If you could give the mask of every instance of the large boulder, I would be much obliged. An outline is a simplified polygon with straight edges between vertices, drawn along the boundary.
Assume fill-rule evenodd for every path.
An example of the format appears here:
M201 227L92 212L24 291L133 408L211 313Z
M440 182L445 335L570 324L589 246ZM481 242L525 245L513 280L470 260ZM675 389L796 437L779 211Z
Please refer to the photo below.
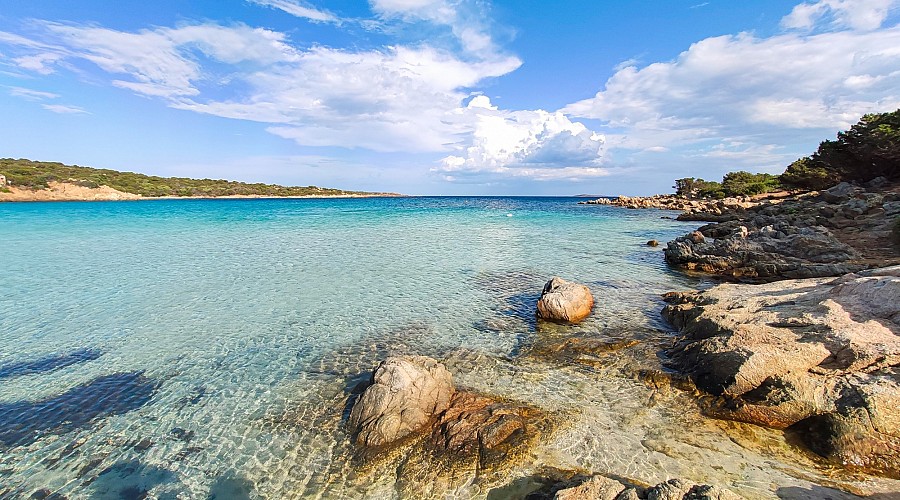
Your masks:
M376 470L381 466L396 471L397 481L396 486L401 498L433 498L450 496L477 481L496 481L511 466L531 459L534 446L556 426L550 414L536 407L454 388L450 374L441 363L424 356L388 357L377 367L371 384L353 406L348 423L357 445L357 457Z
M796 432L813 451L842 464L900 477L900 421L895 410L900 407L900 266L833 278L790 280L760 285L723 284L703 292L668 295L664 315L681 331L682 337L668 353L671 366L691 376L699 389L720 397L713 399L705 410L712 415Z
M581 321L589 315L594 303L593 298L587 286L567 281L559 277L555 277L546 283L537 304L537 317L548 320L575 323Z
M454 390L451 374L444 366L433 359L423 356L388 357L377 367L372 378L372 382L352 408L348 424L355 437L356 443L370 447L385 445L405 437L422 429L438 414L447 409Z

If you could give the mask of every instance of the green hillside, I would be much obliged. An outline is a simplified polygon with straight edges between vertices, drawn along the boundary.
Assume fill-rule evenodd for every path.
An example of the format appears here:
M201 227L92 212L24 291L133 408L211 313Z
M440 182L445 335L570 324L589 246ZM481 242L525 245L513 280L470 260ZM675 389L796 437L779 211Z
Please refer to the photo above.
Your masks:
M178 196L226 196L239 195L278 196L330 196L353 195L377 195L382 193L368 193L310 186L300 187L289 187L271 184L238 182L225 180L150 176L136 173L67 165L55 162L41 162L24 159L0 158L0 173L6 176L10 185L17 187L37 190L49 187L49 183L55 181L72 183L91 188L105 185L120 191L141 195L145 197Z

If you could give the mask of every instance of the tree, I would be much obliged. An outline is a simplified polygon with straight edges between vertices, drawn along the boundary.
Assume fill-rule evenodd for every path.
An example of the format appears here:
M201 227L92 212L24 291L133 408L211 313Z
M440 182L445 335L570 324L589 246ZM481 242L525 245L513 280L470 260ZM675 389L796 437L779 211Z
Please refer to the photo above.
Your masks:
M900 179L900 109L891 113L869 114L863 116L859 122L846 131L838 133L836 140L828 140L821 143L816 152L806 158L802 158L789 166L782 177L783 182L794 187L810 189L822 189L841 181L851 181L865 182L880 176L893 180Z
M688 178L676 179L673 187L676 191L676 195L688 198L693 198L696 194L697 179L689 176Z
M744 171L729 172L723 177L722 188L727 196L750 196L775 191L781 189L781 186L777 176L765 173L752 173Z
M815 190L821 190L826 189L836 184L840 181L840 176L837 171L829 169L824 163L815 161L808 157L804 157L793 162L780 177L781 183L789 187L794 187Z

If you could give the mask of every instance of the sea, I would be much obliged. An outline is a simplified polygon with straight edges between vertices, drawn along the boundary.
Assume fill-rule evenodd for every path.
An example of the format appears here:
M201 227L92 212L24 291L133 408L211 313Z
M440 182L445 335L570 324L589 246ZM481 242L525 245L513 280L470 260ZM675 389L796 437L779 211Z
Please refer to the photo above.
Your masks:
M127 202L0 203L0 498L112 499L127 498L399 498L395 468L361 466L345 425L352 387L368 377L377 362L392 354L427 354L447 364L458 387L535 406L557 417L559 428L543 439L522 463L489 480L480 478L423 490L422 498L521 498L544 471L560 469L604 473L652 485L674 477L722 486L749 498L853 497L848 492L897 486L885 479L843 474L796 446L781 432L703 417L693 394L646 378L665 380L665 347L675 341L675 331L660 316L663 292L711 287L712 281L668 268L660 247L647 246L648 240L669 241L699 226L674 220L676 213L578 204L579 198L501 197L403 197L399 198L150 200ZM591 317L577 326L538 323L533 312L544 283L555 275L588 285L597 301ZM571 336L637 345L621 352L570 358L548 355L545 347Z

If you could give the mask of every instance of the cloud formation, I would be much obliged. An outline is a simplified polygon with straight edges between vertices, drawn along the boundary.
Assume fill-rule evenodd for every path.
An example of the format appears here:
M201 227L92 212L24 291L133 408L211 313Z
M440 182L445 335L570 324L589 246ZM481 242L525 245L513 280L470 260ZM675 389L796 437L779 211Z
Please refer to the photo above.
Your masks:
M672 61L619 69L595 96L566 106L563 110L569 116L600 120L608 126L609 148L635 152L674 149L687 158L730 159L745 166L776 168L796 159L800 145L806 149L836 131L850 127L864 113L896 110L900 105L900 27L873 29L886 20L885 7L896 2L885 0L863 0L851 2L824 0L810 4L800 4L782 23L787 26L812 28L839 23L844 29L814 33L790 32L762 39L749 33L709 38L697 42Z
M819 0L814 2L801 3L793 8L791 13L782 20L782 26L789 29L812 30L817 28L848 29L867 31L878 29L886 20L891 9L895 9L898 4L898 0Z
M560 112L551 113L543 110L525 111L503 111L492 105L486 96L480 95L473 98L466 108L459 110L457 119L473 123L474 132L471 145L464 150L463 155L452 155L445 157L434 171L440 173L448 180L458 180L474 178L484 179L508 177L525 177L537 180L574 180L608 175L608 171L600 167L601 153L604 137L587 129L583 124L571 121Z
M339 20L335 15L325 10L318 9L307 3L294 0L247 0L251 3L281 10L293 16L320 22L338 22Z

